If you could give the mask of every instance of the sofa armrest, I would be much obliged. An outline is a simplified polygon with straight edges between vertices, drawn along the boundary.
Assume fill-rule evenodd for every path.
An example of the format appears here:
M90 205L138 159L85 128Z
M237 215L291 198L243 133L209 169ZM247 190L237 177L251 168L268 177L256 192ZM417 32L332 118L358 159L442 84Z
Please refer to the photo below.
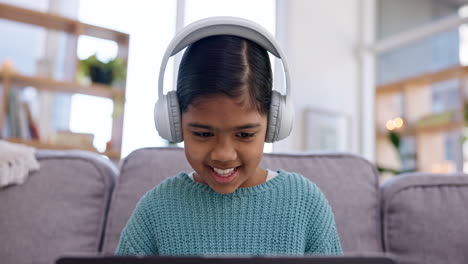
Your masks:
M467 263L468 256L468 176L463 174L442 175L417 173L396 176L381 187L381 199L383 223L382 227L384 250L392 255L401 263Z
M66 151L38 150L36 156L40 164L40 169L31 173L26 182L20 185L14 185L0 190L0 263L53 263L56 258L63 255L78 253L96 254L100 251L109 202L117 174L117 167L108 160L96 154L83 151Z

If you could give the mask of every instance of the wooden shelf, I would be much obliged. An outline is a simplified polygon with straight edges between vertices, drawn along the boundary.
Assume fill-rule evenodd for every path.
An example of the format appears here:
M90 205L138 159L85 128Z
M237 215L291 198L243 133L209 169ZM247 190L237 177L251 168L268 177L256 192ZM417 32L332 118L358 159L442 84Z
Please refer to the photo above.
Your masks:
M462 122L449 122L451 123L433 125L425 127L420 128L416 127L411 127L403 129L397 130L395 131L398 133L403 136L415 135L421 133L425 133L440 132L444 131L446 132L463 129L466 125ZM377 137L382 138L387 138L387 136L386 131L382 130L376 130L377 132Z
M81 85L75 82L65 81L61 81L51 78L36 76L26 76L12 70L8 71L0 71L0 85L2 85L2 89L0 89L0 98L3 98L0 104L0 133L2 133L7 119L7 112L9 101L9 91L17 87L30 86L40 90L50 91L56 93L83 94L112 99L114 107L114 113L112 116L112 121L111 142L110 151L100 152L91 147L85 147L53 144L44 143L36 140L29 140L14 138L4 138L10 141L29 145L37 148L50 149L78 149L90 151L105 155L114 160L120 158L120 151L122 143L122 137L124 113L123 109L125 101L125 77L122 86L118 88L99 84L85 85ZM10 21L27 24L48 30L52 30L65 33L67 40L64 46L64 74L68 80L75 78L78 63L76 53L79 36L85 35L107 40L116 41L118 48L117 57L123 60L127 66L128 58L129 34L110 29L83 23L79 21L58 15L39 11L22 8L17 6L0 3L0 20L4 19ZM38 124L38 126L50 126L49 121L45 119L44 124ZM46 56L53 56L51 53Z
M422 125L414 124L410 124L406 123L402 128L395 130L395 131L403 136L411 135L415 135L421 133L430 133L435 132L450 131L462 129L466 126L463 119L463 114L462 110L456 110L448 112L441 114L450 114L452 119L439 121L435 120L432 124L430 123ZM387 130L376 128L378 138L379 137L387 137ZM432 117L436 117L441 115L433 114L435 115L427 116L419 121L428 120Z
M65 32L72 34L88 35L93 37L115 41L121 44L128 45L128 41L129 39L128 34L121 32L87 24L68 18L53 14L36 11L0 3L0 18L7 19L13 21L34 25L54 30Z
M417 76L409 78L399 81L378 86L376 89L376 94L378 95L399 92L403 91L404 88L418 83L426 83L428 84L453 78L460 77L464 73L468 73L468 66L456 66L448 69L437 72L427 73Z
M108 98L112 99L115 98L124 98L124 92L119 90L116 88L109 86L97 84L93 84L89 86L80 85L80 84L71 82L59 81L49 78L28 76L22 75L18 73L10 72L0 71L0 81L8 79L14 87L14 85L31 86L41 90L45 90L57 92L72 93L77 93L90 95Z
M79 146L65 145L56 144L41 142L37 140L30 140L15 138L8 138L5 140L14 143L27 145L38 149L62 150L81 150L88 151L96 153L107 156L111 159L119 159L121 155L121 152L111 151L100 152L95 149L96 148Z

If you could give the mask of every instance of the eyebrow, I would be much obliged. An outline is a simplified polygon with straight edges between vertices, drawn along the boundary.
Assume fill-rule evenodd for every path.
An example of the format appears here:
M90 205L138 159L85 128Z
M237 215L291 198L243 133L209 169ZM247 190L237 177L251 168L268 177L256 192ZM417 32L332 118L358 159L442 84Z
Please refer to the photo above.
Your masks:
M239 130L255 128L262 126L258 123L249 123L251 124L241 125L243 126L234 127L233 130ZM204 129L211 130L215 130L215 128L211 126L197 123L189 123L188 126L191 127Z

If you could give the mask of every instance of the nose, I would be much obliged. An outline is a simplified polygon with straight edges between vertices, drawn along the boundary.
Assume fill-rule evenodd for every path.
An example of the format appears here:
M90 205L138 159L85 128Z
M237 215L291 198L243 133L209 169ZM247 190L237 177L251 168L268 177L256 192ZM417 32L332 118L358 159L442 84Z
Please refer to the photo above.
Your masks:
M220 138L216 143L211 152L211 160L221 162L226 162L233 161L237 159L237 152L233 143L230 139L226 138Z

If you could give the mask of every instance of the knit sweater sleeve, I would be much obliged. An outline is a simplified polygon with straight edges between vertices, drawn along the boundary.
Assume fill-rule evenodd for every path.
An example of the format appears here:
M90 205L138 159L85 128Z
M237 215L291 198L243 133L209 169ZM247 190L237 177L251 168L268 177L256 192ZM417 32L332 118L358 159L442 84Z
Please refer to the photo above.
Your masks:
M310 216L308 220L308 229L306 249L305 254L324 255L341 255L343 252L340 242L332 209L324 195L316 185L313 192L310 210Z
M152 210L151 195L151 191L143 196L137 204L135 209L129 219L121 234L119 242L115 252L116 255L130 256L145 255L143 256L158 255L158 251L155 238L153 232L153 223L151 214Z

